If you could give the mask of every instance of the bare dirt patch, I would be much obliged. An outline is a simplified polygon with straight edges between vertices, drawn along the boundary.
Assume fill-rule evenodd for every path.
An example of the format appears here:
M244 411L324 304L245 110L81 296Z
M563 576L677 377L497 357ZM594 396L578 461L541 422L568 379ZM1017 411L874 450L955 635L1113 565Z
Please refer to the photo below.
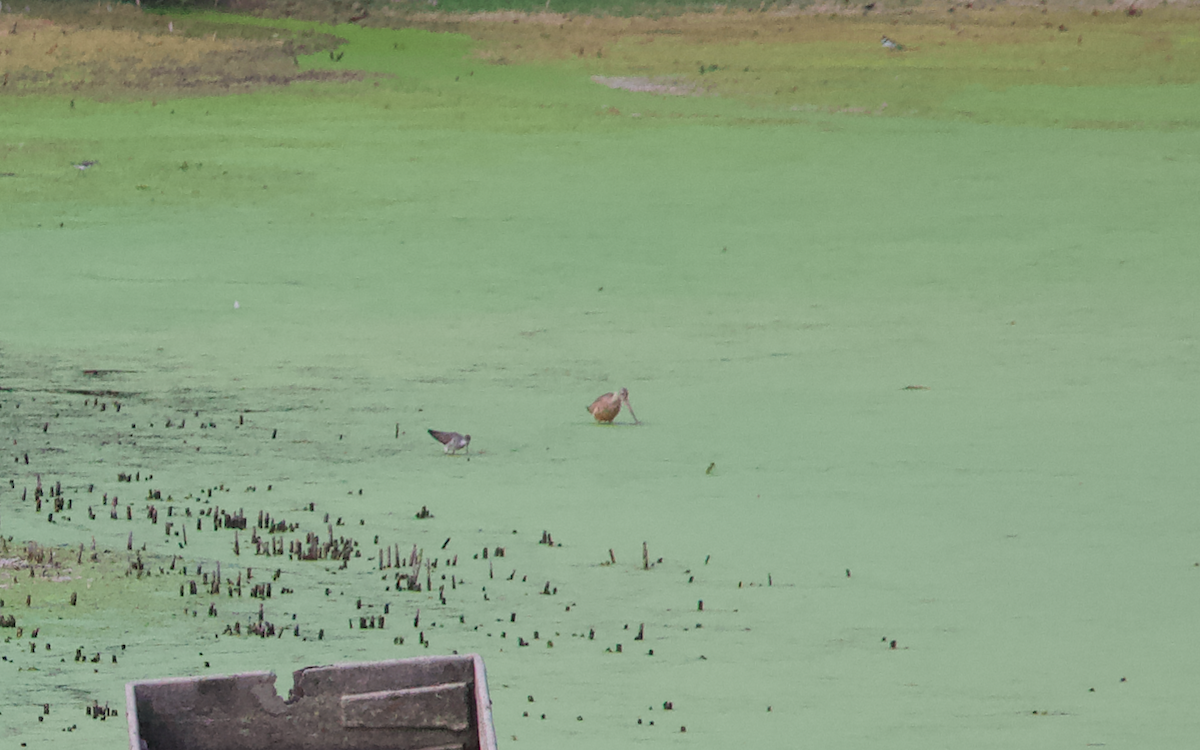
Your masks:
M596 75L591 77L592 81L614 89L677 96L691 96L703 94L704 90L695 83L684 79L660 76L652 78L642 76L622 77L608 77Z

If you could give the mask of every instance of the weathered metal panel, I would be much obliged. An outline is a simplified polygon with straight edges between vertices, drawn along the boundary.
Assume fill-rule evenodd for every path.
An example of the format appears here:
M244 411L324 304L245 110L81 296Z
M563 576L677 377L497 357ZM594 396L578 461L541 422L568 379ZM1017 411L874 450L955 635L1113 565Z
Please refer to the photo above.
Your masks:
M286 702L276 693L274 673L258 672L226 676L161 679L128 683L126 690L131 750L450 750L495 750L496 745L484 666L478 654L311 667L295 672L293 689Z

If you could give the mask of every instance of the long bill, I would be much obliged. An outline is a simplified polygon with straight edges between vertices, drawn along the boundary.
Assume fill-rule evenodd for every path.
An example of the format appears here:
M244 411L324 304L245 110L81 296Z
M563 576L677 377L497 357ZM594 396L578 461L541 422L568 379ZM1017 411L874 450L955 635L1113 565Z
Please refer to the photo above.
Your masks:
M634 420L635 424L640 424L640 422L636 416L632 408L631 404L627 395L622 398L626 407L629 411Z

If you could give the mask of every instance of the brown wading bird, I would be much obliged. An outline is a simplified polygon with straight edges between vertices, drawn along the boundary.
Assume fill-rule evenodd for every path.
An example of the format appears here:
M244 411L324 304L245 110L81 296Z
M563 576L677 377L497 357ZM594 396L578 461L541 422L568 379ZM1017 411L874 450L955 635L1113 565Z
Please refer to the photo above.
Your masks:
M465 435L455 432L446 432L430 429L428 431L430 435L444 445L444 453L451 455L455 454L457 450L463 449L469 451L468 447L471 439L469 434Z
M633 411L628 396L627 388L621 388L619 392L605 394L596 399L587 409L599 423L611 423L618 414L623 402L628 409L636 425L640 423Z

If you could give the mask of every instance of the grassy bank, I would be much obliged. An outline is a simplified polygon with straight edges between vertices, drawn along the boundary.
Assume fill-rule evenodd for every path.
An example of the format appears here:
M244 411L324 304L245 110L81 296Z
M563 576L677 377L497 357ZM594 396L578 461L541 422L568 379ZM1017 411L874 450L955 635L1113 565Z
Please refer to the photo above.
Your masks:
M502 97L532 95L543 106L574 98L574 84L592 79L614 87L682 95L668 98L732 99L761 113L794 112L897 116L1083 128L1193 128L1197 122L1195 103L1200 65L1200 24L1191 10L1164 8L1137 15L1012 7L925 9L917 13L876 12L868 16L737 12L652 18L496 14L464 15L380 11L357 24L329 26L275 17L242 22L221 14L144 14L126 6L107 9L89 6L47 21L15 16L5 35L6 54L0 59L7 97L40 93L97 99L141 99L234 93L314 81L349 82L374 73L374 87L418 86L439 96L458 97L477 72L498 81L541 72L547 81L567 74L551 95L524 86L498 94ZM427 46L386 26L450 33L473 40L452 59L424 55ZM666 103L657 96L643 100L666 113L698 106ZM904 49L888 50L878 42L883 35L895 39ZM519 75L494 69L522 65Z

